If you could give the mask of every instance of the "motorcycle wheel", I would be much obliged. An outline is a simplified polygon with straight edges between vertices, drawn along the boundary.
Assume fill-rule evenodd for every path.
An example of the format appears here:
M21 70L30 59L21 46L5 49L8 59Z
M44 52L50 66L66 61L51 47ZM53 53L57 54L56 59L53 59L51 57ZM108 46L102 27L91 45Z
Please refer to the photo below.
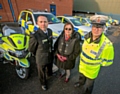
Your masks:
M27 79L29 75L29 68L25 68L21 67L20 68L16 68L16 72L18 76L22 79Z

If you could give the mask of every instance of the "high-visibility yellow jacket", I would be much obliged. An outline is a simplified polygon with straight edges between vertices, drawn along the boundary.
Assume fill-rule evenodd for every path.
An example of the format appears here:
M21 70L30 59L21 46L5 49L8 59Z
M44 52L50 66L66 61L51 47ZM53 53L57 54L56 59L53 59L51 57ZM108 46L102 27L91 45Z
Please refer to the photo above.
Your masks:
M82 48L82 52L80 56L79 72L83 74L85 76L91 79L95 79L97 77L101 66L108 66L112 64L113 63L114 55L114 49L112 44L110 40L103 34L102 34L100 38L93 42L90 42L91 36L91 32L85 36L85 38Z

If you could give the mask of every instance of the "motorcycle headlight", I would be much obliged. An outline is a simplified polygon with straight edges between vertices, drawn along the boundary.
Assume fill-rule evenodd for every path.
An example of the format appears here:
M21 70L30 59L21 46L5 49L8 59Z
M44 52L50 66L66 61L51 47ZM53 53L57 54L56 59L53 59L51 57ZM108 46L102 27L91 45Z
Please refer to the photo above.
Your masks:
M25 58L26 56L29 52L27 49L26 50L18 51L16 51L16 56L19 58Z
M16 51L16 55L17 57L22 56L22 51Z
M16 56L15 52L11 50L8 50L8 53L13 56Z
M15 51L15 52L10 50L8 51L10 55L15 57L22 58L27 57L25 56L29 53L28 50Z

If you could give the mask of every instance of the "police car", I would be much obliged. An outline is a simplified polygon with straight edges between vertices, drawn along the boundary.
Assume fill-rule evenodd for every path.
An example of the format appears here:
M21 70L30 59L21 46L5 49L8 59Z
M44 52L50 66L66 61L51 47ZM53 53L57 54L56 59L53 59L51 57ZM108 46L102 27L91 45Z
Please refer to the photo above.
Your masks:
M108 16L109 20L108 20L110 24L115 25L119 25L119 21L115 19L114 19L110 16Z
M92 26L90 19L86 17L76 16L73 17L77 18L83 25L88 26L92 27L90 26Z
M58 19L62 21L61 22L65 24L65 23L70 22L74 27L74 29L75 31L80 33L82 41L83 39L84 41L84 36L89 32L91 31L91 27L83 25L81 23L78 19L71 16L57 16Z
M25 31L25 33L29 35L33 32L38 29L37 24L36 26L37 17L41 15L42 16L46 16L48 20L48 24L49 22L48 27L49 28L53 31L53 37L56 38L60 35L63 29L64 25L64 24L60 22L61 21L57 19L56 16L55 16L51 13L43 11L30 9L25 9L27 10L22 10L20 13L18 20L18 22L19 26L23 27Z
M91 20L87 17L75 16L73 17L77 18L83 25L92 27ZM107 34L107 32L110 28L111 30L111 25L108 20L105 25L104 33Z

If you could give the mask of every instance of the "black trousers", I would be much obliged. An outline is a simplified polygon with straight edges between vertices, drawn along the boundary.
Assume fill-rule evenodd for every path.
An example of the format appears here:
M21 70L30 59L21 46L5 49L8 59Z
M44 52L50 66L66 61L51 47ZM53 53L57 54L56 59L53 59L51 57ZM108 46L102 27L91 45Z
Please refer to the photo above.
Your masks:
M83 89L83 94L92 94L93 87L94 85L94 80L96 79L90 79L86 77L81 73L80 72L79 80L80 84Z
M52 76L52 69L53 63L48 63L50 64L43 65L37 64L38 74L38 75L41 85L46 85L47 83L46 78L46 74L48 76Z

